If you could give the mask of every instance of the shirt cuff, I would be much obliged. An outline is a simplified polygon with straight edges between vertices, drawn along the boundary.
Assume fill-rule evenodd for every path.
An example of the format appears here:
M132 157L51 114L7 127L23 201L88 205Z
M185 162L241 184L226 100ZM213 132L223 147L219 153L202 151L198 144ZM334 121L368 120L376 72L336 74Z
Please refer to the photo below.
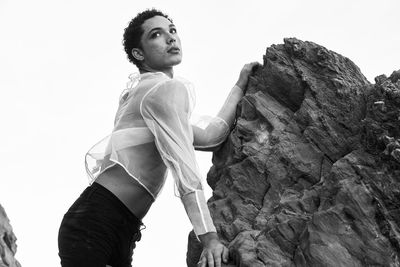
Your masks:
M237 88L241 90L240 91L244 94L244 89L243 89L237 85L235 84L233 88Z
M181 197L181 199L189 218L193 226L195 234L198 236L210 232L216 232L216 229L214 225L206 202L203 190L196 190Z

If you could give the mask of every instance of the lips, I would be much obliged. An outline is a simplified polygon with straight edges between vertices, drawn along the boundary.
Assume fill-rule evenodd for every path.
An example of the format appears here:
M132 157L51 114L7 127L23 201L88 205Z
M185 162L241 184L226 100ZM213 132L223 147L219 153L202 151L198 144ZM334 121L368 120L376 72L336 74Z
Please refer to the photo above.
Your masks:
M167 52L170 53L179 53L180 51L181 50L177 47L172 47L168 49Z

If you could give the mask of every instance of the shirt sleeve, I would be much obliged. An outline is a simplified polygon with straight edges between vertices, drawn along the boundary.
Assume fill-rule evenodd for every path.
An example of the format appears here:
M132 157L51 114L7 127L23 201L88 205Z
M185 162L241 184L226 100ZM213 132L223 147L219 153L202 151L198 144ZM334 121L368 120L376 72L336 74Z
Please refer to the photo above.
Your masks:
M216 232L205 199L198 167L195 156L193 144L193 131L189 119L193 107L192 107L188 92L184 84L176 80L171 79L153 88L144 96L140 106L140 111L147 125L154 136L156 145L165 165L169 168L175 181L177 195L180 197L190 220L194 228L196 235L201 235L210 232Z
M197 120L192 123L192 125L194 136L194 140L193 144L196 150L210 150L218 146L224 142L229 133L230 128L227 122L223 119L217 116L217 117L202 116Z

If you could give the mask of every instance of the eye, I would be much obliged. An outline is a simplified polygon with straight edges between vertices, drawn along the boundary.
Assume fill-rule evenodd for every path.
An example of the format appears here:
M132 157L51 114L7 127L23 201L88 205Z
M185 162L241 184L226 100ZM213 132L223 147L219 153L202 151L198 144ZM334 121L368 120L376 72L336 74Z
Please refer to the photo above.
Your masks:
M171 28L170 31L171 34L176 34L177 32L176 28Z
M152 37L153 39L158 37L162 34L160 32L156 31L157 32L153 32L151 35L151 39Z

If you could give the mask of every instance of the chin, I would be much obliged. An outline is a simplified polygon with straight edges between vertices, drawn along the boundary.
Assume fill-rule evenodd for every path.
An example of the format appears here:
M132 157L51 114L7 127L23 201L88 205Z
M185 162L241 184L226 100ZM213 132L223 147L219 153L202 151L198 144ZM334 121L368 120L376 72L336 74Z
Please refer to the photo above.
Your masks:
M174 64L174 66L175 66L180 64L182 60L179 61Z
M171 65L174 66L179 65L181 63L182 59L182 57L178 57L180 58L177 58L173 60L172 59Z

